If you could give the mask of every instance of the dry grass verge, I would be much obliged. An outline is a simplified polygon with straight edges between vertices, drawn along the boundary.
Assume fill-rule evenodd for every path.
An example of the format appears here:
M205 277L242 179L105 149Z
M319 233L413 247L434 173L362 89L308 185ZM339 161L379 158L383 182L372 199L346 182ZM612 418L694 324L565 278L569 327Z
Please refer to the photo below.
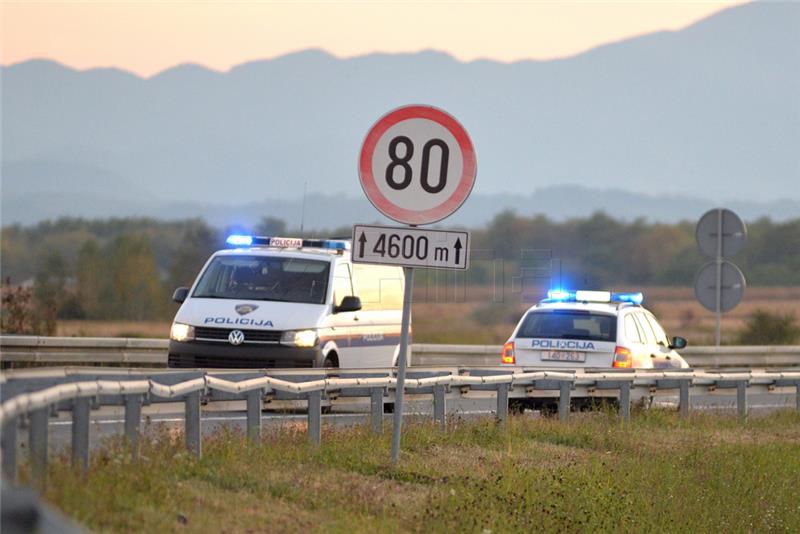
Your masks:
M95 454L86 479L72 470L66 457L51 463L46 498L93 530L103 532L307 532L423 532L610 531L642 532L665 531L793 531L800 523L800 414L786 411L741 422L733 417L699 413L685 422L671 412L653 410L635 413L632 422L622 425L613 414L575 414L566 424L548 418L512 417L503 429L492 420L452 421L446 433L423 421L406 425L401 464L389 466L389 432L374 437L367 428L325 429L321 447L307 446L304 434L293 429L270 432L259 444L250 444L239 434L224 431L205 441L201 460L184 453L167 432L143 444L140 461L132 461L120 445L109 444L102 454Z

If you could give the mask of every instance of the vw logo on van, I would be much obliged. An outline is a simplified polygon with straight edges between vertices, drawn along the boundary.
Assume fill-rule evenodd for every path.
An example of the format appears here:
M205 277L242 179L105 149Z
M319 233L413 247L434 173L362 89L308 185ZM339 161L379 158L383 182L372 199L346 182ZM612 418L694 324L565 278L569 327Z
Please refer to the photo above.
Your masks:
M228 339L231 345L239 345L244 342L245 337L241 330L232 330L229 334Z

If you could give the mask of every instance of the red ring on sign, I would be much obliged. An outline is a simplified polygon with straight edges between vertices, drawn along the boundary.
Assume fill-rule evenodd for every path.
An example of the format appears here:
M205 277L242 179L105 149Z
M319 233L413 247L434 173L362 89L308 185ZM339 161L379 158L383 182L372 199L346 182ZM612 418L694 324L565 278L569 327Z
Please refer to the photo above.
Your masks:
M467 132L457 120L447 113L431 106L413 105L396 109L383 116L373 125L363 142L359 160L359 175L362 188L370 201L381 213L398 222L414 225L434 223L447 217L460 207L469 195L474 185L477 167L475 151ZM463 169L459 184L451 196L438 205L422 211L405 209L395 205L385 197L376 184L372 169L372 164L375 147L383 134L390 128L401 121L420 118L430 120L446 128L456 140L462 153Z

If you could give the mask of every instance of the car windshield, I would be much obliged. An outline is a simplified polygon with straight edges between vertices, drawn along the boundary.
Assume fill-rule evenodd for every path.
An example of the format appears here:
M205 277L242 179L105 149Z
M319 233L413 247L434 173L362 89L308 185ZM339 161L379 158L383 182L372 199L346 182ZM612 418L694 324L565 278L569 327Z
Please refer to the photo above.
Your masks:
M270 256L218 256L213 259L202 275L192 297L246 300L262 300L320 304L325 302L330 266L330 262L294 258Z
M615 342L616 338L616 317L612 315L591 312L580 310L537 310L528 313L516 337L531 338L546 338L603 341Z

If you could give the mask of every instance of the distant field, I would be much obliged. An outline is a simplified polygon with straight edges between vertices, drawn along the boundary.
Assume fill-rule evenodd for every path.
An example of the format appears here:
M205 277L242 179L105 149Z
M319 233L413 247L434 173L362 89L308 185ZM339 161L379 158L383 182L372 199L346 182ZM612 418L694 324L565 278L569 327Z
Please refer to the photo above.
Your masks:
M324 427L321 447L308 446L303 426L271 432L257 445L248 444L240 434L223 433L205 441L200 461L184 452L179 436L163 433L157 440L144 443L140 461L132 461L122 446L112 446L93 456L87 478L71 470L67 455L51 462L45 498L95 532L583 532L791 532L800 524L800 446L800 415L790 410L742 422L733 417L699 413L680 421L673 411L635 411L632 421L623 425L613 414L593 413L574 414L567 423L528 416L511 416L504 430L492 420L452 421L446 433L424 421L406 424L400 466L389 466L390 431L376 437L363 427L347 429Z
M520 295L507 290L504 295L489 288L470 287L456 295L451 292L445 297L443 292L417 291L413 312L414 326L414 340L418 342L468 344L500 344L505 342L519 319L532 302L523 302ZM692 288L674 287L646 287L641 289L645 296L644 305L656 314L669 335L679 335L687 338L692 345L706 345L714 343L715 318L713 313L706 310L696 301ZM733 343L753 311L760 308L782 313L793 313L800 322L800 287L764 288L747 288L741 304L732 311L723 315L722 324L723 343ZM631 290L627 287L618 290Z
M521 296L509 290L495 293L491 288L473 286L456 290L417 288L414 301L413 318L414 341L419 343L500 344L506 340L519 318L531 303L523 303ZM642 289L645 295L645 305L658 316L669 335L681 335L695 345L714 344L714 314L704 309L695 299L691 288L675 287L652 287ZM757 287L747 289L742 303L730 313L724 314L722 324L723 342L732 343L754 310L761 308L782 313L791 312L800 320L800 287L771 288ZM64 336L137 337L167 338L169 332L170 321L131 322L127 321L59 321L57 334Z

